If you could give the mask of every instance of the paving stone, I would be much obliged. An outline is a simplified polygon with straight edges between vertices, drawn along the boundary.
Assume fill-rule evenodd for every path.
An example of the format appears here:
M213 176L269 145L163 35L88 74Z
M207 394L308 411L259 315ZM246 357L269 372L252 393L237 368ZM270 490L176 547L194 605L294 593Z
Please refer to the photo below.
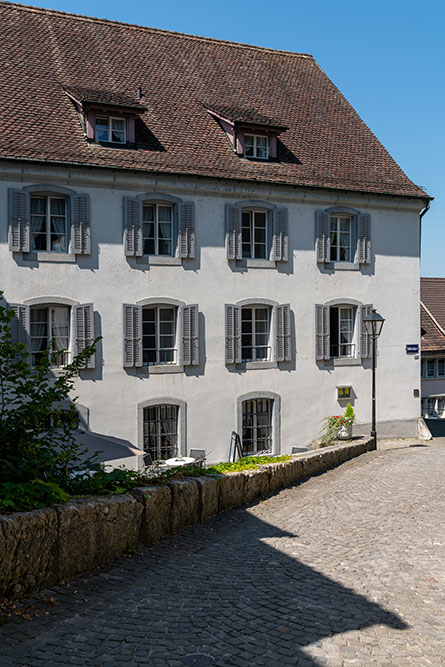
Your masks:
M197 656L205 667L295 666L366 667L440 666L445 663L443 650L445 581L443 566L445 537L443 482L445 474L445 441L435 440L427 444L401 440L381 443L378 449L248 507L232 510L162 540L160 544L142 549L137 556L120 559L99 572L80 576L66 586L55 586L20 604L20 609L41 613L29 623L16 616L0 626L0 664L33 667L77 665L174 667L187 664L187 656ZM170 531L171 516L164 515L158 523L154 512L158 491L147 490L143 523L147 542L156 540ZM242 493L244 476L238 475L227 481L228 505ZM183 496L183 512L188 512L188 497L198 492L197 482L186 483L172 491ZM208 485L209 493L222 486L218 482ZM217 494L210 497L213 513ZM316 452L310 465L316 470ZM171 486L160 493L172 494Z

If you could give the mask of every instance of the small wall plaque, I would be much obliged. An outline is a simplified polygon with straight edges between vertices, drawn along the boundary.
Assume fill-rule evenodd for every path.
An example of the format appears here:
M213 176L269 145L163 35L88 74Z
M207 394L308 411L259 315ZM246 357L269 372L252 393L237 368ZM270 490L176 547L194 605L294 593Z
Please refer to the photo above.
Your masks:
M406 354L419 354L419 344L407 344L406 347Z
M349 400L351 397L352 386L338 386L337 389L337 400Z

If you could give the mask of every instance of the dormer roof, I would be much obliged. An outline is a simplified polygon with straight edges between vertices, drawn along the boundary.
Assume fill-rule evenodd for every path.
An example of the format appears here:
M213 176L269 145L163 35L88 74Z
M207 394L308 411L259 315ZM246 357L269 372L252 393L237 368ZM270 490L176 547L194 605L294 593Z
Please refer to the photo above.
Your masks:
M70 85L65 85L64 89L68 96L83 105L89 104L132 111L139 113L145 112L147 108L130 97L119 92L112 91L94 90L90 88L86 88Z
M265 131L269 130L278 134L290 128L283 122L283 121L264 114L253 109L244 109L238 107L214 104L210 103L205 105L210 113L216 117L230 122L235 125L247 127L262 127Z

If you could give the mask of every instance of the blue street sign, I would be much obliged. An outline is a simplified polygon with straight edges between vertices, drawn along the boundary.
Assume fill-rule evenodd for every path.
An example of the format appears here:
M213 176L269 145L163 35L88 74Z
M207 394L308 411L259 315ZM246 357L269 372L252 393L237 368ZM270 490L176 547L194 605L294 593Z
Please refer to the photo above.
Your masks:
M417 344L407 344L406 347L406 354L418 354L419 352L419 345Z

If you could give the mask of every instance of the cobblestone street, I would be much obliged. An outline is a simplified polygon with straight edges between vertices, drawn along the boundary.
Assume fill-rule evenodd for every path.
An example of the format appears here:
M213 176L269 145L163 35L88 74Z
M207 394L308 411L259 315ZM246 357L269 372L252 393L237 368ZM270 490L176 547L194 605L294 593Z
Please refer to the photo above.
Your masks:
M445 665L445 439L427 443L403 440L382 443L378 451L370 453L245 509L228 512L116 563L103 570L46 591L30 602L30 614L40 614L29 622L20 618L2 625L0 632L0 664L57 667L68 665L130 666L135 665L192 667L268 665L363 666Z

